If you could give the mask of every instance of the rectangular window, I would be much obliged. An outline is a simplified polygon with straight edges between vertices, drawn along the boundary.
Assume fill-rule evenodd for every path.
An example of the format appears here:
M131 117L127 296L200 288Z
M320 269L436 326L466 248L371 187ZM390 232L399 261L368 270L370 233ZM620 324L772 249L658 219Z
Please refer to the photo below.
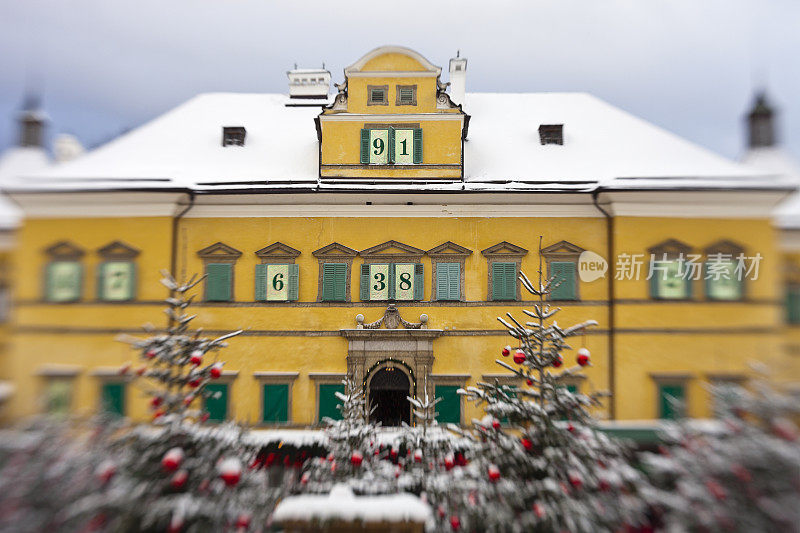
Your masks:
M444 300L452 300L457 301L461 299L461 289L460 285L461 277L461 263L436 263L436 299L441 301Z
M98 289L98 299L106 301L124 301L133 299L135 292L135 266L133 262L127 261L107 261L99 265L98 270L97 291Z
M45 397L46 404L45 406L47 414L56 415L65 415L69 413L71 408L74 384L74 380L70 378L49 378L46 384Z
M416 85L397 85L396 88L396 105L416 105Z
M422 130L418 128L397 129L389 127L384 129L365 128L361 130L360 141L360 163L365 164L375 164L379 165L394 164L406 165L422 163Z
M555 282L561 282L556 288L551 291L550 298L553 300L577 300L577 285L576 264L572 262L551 261L550 266L550 276L556 278Z
M230 301L232 298L232 287L233 265L228 263L208 263L206 266L206 301Z
M434 394L436 398L441 398L435 409L438 414L436 418L440 424L452 423L453 424L461 424L461 396L456 393L462 387L450 385L436 385Z
M682 413L682 407L680 404L685 401L685 388L683 384L658 384L659 410L659 419L673 420L678 419Z
M342 402L336 396L336 392L344 393L344 384L320 384L318 390L318 421L321 422L325 417L335 420L342 420L341 411L336 407Z
M125 416L125 384L118 382L104 382L101 386L101 407L103 412L120 416Z
M256 266L256 301L294 301L298 299L299 291L299 265L291 264L260 264Z
M491 264L492 272L492 299L496 301L509 300L517 300L517 265L513 262L495 262Z
M204 410L208 413L210 421L219 422L226 420L228 413L228 384L222 383L212 383L205 386L205 391L212 394L204 400Z
M405 263L394 265L394 299L401 301L411 301L415 299L414 287L415 264Z
M388 86L368 86L368 105L388 105Z
M786 291L786 319L789 324L800 324L800 286L789 286Z
M323 263L322 282L323 286L322 295L322 301L346 301L347 273L347 264L343 263Z
M736 262L732 260L724 260L705 264L705 270L706 294L709 299L716 300L726 300L730 301L742 299L743 295L742 286L742 281L738 278L739 274L736 271Z
M668 260L664 261L656 261L652 267L651 288L651 297L658 299L686 299L691 297L691 285L690 280L686 278L686 272L682 261L678 260Z
M266 423L287 423L289 419L288 405L289 407L289 384L284 383L280 384L263 384L263 398L262 421Z
M46 270L46 300L53 302L67 302L79 300L81 295L82 281L82 276L83 272L81 264L75 261L55 261L48 264Z
M422 264L416 263L376 263L372 264L362 264L360 282L361 286L360 295L362 301L383 301L393 299L406 301L419 300L423 299L424 283L424 268Z

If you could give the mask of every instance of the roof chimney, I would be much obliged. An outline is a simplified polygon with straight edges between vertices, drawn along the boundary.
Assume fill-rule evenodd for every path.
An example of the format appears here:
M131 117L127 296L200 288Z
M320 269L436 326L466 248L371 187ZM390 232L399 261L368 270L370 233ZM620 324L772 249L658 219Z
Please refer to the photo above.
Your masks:
M19 134L18 145L24 147L43 147L44 143L44 128L48 120L46 113L42 110L39 97L33 93L26 95L21 111L17 115L19 127Z
M298 69L295 63L295 68L287 72L289 83L289 94L290 100L305 100L318 101L315 103L324 103L328 98L330 90L331 74L324 66L320 69Z
M466 78L467 58L460 58L460 51L458 51L456 57L450 59L449 66L450 98L456 105L463 104L465 95L465 84Z
M765 93L762 91L757 94L753 107L747 116L749 137L748 142L749 148L770 147L776 145L774 117L774 111L767 101Z

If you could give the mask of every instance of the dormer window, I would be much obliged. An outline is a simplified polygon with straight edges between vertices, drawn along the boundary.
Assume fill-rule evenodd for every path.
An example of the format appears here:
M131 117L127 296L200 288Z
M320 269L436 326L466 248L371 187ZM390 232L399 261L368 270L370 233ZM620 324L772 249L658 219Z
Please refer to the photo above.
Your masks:
M244 127L223 127L223 131L222 146L244 146L245 142L246 130Z
M373 85L368 85L368 105L388 105L388 85L377 86Z
M396 105L416 105L416 85L398 85L396 88L397 94Z
M552 144L563 145L563 124L543 124L539 126L540 143L543 145Z

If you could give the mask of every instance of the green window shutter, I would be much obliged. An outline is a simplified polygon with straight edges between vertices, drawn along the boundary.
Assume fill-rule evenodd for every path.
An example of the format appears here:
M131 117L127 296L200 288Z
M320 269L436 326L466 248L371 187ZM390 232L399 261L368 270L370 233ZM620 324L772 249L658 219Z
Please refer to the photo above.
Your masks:
M361 129L360 146L360 160L361 164L369 164L370 140L370 130L366 129Z
M659 299L658 278L663 274L660 272L656 272L651 266L651 271L653 273L650 279L650 294L651 298L655 299Z
M437 300L450 300L449 272L449 267L450 263L436 263L436 285L435 292Z
M343 263L335 265L335 297L337 301L346 301L347 299L347 265Z
M388 163L395 163L395 128L390 127L388 131Z
M686 298L690 300L693 296L693 287L694 283L690 276L687 276L683 281L686 287ZM685 271L686 267L683 261L681 268Z
M206 277L206 301L230 301L232 290L232 265L227 263L208 263L206 266L207 279Z
M266 301L267 297L266 281L267 271L267 264L257 264L255 267L255 301Z
M274 423L284 423L288 421L289 385L285 384L265 384L263 387L263 422Z
M295 301L299 299L299 265L295 264L289 264L289 270L288 301Z
M787 318L789 323L795 324L800 323L800 289L793 287L788 287L786 296L787 314Z
M461 300L461 263L450 263L448 267L449 271L449 299L458 301Z
M422 133L422 129L416 128L418 129L414 129L413 138L414 142L413 157L413 164L421 164L423 159L423 151L422 142L423 138Z
M125 385L122 383L108 382L102 384L101 395L102 407L102 411L106 413L122 416L125 416Z
M396 294L395 285L396 281L395 264L391 262L388 266L388 270L389 274L388 278L388 299L396 299Z
M344 388L343 384L320 384L318 390L318 421L321 422L326 417L335 420L341 420L342 418L340 410L336 408L341 402L335 395L336 392L344 393Z
M360 271L360 299L363 301L368 301L370 292L370 273L368 264L362 264Z
M549 264L551 269L550 274L551 277L557 277L556 281L561 281L561 284L552 291L550 297L554 300L577 300L576 281L576 264L573 262L558 262L554 261Z
M105 270L106 264L105 262L98 265L96 273L96 284L97 300L104 300L104 290Z
M138 271L136 263L132 262L130 264L131 279L130 288L128 299L133 300L136 298L137 278L138 277L137 272Z
M675 420L681 416L680 407L674 404L674 399L682 403L685 399L685 390L683 385L679 384L663 384L659 386L659 417L662 419Z
M442 398L436 406L437 420L440 424L452 423L453 424L461 424L461 396L457 394L458 386L445 385L436 385L434 395L438 398Z
M208 413L210 421L221 422L227 418L228 394L228 385L223 383L213 383L205 385L205 391L213 396L205 398L205 411ZM218 393L220 394L216 397L213 397Z
M419 263L415 264L414 275L414 300L422 300L424 297L424 265Z
M322 278L322 301L331 301L335 300L335 264L331 263L323 263L322 266L323 271Z
M498 301L499 300L505 300L505 288L506 284L505 279L505 270L504 263L495 262L491 264L492 270L492 300Z

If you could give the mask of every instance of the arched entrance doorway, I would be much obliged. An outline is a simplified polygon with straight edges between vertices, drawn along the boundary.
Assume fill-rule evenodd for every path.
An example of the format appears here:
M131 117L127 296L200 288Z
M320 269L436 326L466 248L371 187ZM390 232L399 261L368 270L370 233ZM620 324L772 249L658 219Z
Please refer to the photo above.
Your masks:
M384 426L399 426L403 422L410 424L410 404L407 398L411 395L411 383L406 373L398 367L392 366L387 366L376 371L369 381L369 403L370 409L375 409L371 412L370 421L379 422Z

